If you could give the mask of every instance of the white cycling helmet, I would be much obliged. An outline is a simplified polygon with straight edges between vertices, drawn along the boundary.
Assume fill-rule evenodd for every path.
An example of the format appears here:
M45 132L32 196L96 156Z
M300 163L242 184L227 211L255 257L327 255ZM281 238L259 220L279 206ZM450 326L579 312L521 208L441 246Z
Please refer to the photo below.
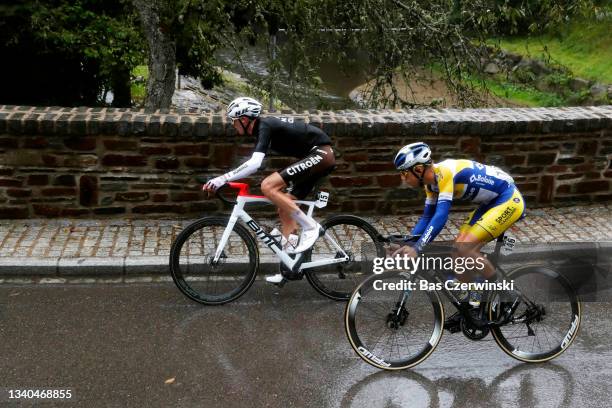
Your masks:
M422 142L417 142L405 146L395 155L394 163L397 170L406 170L418 164L427 164L431 162L431 150L428 145Z
M256 118L260 115L262 108L262 104L256 100L252 98L246 97L240 97L235 99L228 105L227 110L227 115L229 119L233 120L243 116L246 116L250 118Z

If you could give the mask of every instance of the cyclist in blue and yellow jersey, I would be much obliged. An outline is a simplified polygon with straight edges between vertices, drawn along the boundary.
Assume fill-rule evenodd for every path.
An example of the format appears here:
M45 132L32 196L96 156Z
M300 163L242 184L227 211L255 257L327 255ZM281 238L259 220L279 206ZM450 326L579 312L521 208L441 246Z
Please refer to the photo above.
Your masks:
M402 180L412 188L424 187L426 195L424 211L410 234L420 236L414 247L405 246L398 252L415 257L421 250L439 234L447 222L451 205L454 200L473 202L480 205L468 217L462 226L455 240L457 256L474 259L480 256L480 250L488 242L498 237L525 214L525 203L511 176L495 166L486 165L470 160L447 159L439 163L433 163L431 150L427 144L419 142L404 146L396 155L394 161L395 166L401 173ZM486 258L479 257L484 264L482 277L490 281L497 280L495 268ZM470 304L475 305L479 304L479 292L470 292ZM457 276L461 281L469 280L471 275Z

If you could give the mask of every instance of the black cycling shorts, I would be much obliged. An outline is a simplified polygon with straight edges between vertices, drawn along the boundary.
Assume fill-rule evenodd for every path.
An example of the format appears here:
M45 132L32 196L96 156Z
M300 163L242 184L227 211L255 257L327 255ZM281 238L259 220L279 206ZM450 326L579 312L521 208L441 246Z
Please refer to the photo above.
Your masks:
M319 180L332 172L335 167L335 158L334 153L330 145L324 145L322 146L316 146L312 148L306 157L290 165L286 168L279 172L280 175L287 185L287 192L299 199L303 199L312 191Z

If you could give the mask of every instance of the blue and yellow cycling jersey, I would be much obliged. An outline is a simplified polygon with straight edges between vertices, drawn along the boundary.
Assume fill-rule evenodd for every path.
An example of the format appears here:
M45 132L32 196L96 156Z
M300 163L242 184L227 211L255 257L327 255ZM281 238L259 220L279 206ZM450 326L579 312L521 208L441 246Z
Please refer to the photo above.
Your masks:
M458 160L448 159L433 165L437 185L426 185L427 203L434 203L438 201L457 199L463 201L469 201L477 203L488 203L507 190L509 186L514 184L512 177L497 167L485 165L471 160Z
M416 249L420 251L425 245L436 237L445 225L453 200L466 201L480 204L479 209L473 212L466 223L470 226L477 224L484 232L491 239L497 236L524 214L524 202L515 186L512 177L497 167L485 165L471 160L458 160L448 159L439 163L434 163L433 168L435 179L435 184L425 186L426 197L424 213L413 229L412 235L422 235L416 245ZM478 223L485 212L487 213L486 219Z

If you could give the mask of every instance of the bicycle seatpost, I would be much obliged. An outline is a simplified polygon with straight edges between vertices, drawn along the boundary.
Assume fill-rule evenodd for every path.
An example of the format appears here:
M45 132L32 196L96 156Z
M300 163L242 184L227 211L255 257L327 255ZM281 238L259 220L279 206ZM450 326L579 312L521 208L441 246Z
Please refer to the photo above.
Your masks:
M503 245L504 241L505 233L502 233L496 240L494 252L492 254L489 258L492 263L496 263L498 259L501 252L501 249Z

